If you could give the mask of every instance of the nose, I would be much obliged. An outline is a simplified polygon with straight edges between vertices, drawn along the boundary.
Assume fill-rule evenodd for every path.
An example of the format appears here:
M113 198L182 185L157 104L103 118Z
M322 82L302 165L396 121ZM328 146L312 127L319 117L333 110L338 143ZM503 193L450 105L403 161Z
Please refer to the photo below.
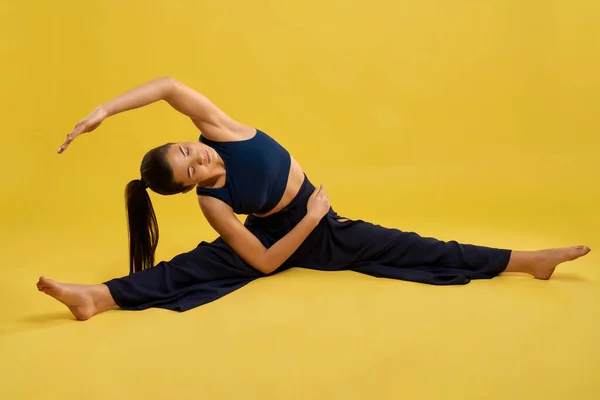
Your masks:
M196 152L195 157L196 161L199 165L203 165L205 162L204 150L202 149L198 149Z

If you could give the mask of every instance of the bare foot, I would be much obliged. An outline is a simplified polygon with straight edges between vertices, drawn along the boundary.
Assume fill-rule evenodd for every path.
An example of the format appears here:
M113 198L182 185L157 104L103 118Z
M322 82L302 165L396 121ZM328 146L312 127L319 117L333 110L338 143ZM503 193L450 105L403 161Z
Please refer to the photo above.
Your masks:
M592 250L586 246L574 246L570 247L542 250L535 252L535 261L531 265L531 273L535 278L547 280L551 277L556 267L560 264L567 261L571 261L588 254Z
M59 301L68 307L69 309L78 320L87 320L97 313L97 307L94 300L91 286L87 285L68 284L60 283L41 276L37 284L38 290L43 292Z

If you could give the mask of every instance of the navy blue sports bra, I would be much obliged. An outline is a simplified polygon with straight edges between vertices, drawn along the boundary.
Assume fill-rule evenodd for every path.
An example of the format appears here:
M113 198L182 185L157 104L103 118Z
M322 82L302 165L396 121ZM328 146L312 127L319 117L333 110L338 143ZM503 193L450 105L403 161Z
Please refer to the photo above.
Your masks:
M286 189L291 163L291 157L288 151L264 132L257 130L255 136L246 140L231 142L214 142L201 135L199 141L214 149L224 161L226 172L226 185L222 188L206 188L196 187L197 194L214 197L219 199L230 205L236 214L262 214L271 210L279 203Z

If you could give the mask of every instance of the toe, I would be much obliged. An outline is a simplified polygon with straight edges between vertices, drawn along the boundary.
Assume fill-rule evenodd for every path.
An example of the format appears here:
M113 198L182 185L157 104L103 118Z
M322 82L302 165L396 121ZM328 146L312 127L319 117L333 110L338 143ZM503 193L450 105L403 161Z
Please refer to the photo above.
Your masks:
M589 247L585 246L574 246L571 251L573 255L572 254L572 259L574 259L587 255L590 251L591 250Z
M584 254L586 254L590 252L591 250L591 248L586 246L584 246Z

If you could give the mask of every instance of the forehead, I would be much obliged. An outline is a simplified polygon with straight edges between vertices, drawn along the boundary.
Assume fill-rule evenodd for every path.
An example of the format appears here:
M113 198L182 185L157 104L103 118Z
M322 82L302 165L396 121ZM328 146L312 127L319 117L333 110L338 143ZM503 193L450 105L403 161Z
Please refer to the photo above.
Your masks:
M194 147L203 146L203 144L199 142L181 141L183 142L177 142L172 144L170 148L174 148L176 151L180 151L181 148L185 149L190 147Z
M184 156L181 151L183 147L183 143L173 143L169 148L167 152L167 158L175 176L177 176L179 171L183 168L184 173L185 171L186 165Z
M192 142L176 142L171 144L169 148L168 153L170 157L176 157L183 156L182 149L184 150L188 148L199 144L200 143Z
M169 160L177 158L181 156L182 155L180 150L181 146L181 143L174 143L169 146L169 147L167 151L167 156Z

